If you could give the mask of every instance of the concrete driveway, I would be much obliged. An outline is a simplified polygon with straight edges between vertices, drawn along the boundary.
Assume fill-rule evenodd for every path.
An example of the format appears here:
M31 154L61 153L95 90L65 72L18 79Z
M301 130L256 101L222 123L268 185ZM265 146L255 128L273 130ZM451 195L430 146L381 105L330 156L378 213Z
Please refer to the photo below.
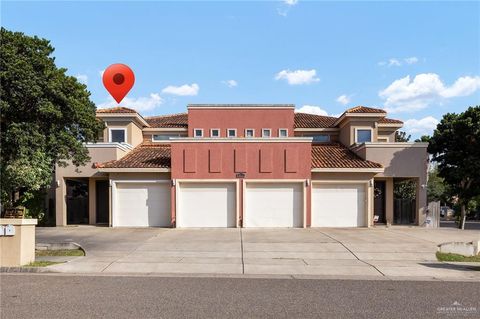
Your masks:
M48 267L54 271L80 273L197 274L226 275L283 275L299 277L322 276L341 278L416 278L458 280L480 280L480 266L442 263L435 261L436 244L449 241L469 241L480 238L480 232L454 229L430 229L411 227L332 229L313 228L307 229L173 229L151 228L141 229L109 228L84 226L79 227L37 228L37 243L47 243L73 241L85 248L88 256L77 258L67 263Z

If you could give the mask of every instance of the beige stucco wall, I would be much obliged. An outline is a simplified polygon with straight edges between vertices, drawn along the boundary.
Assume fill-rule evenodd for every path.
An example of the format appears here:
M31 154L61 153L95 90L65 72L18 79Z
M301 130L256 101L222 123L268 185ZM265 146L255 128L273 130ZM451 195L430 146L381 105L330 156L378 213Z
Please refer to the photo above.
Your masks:
M0 219L0 225L14 225L15 229L15 236L0 236L0 266L7 267L14 267L29 264L35 260L35 226L37 223L37 219Z
M93 163L97 162L101 163L121 158L128 152L118 147L88 147L89 153L91 159L85 166L77 167L73 165L69 165L66 167L61 167L57 165L55 171L55 202L56 224L58 226L64 226L67 224L66 211L66 184L65 179L70 178L90 178L89 183L89 220L90 224L94 224L96 221L96 196L95 181L98 179L108 179L108 174L99 172L98 169L93 167Z
M395 142L395 134L396 130L395 129L385 128L378 128L377 131L377 140L378 142L378 138L386 138L387 140L387 142Z
M355 143L355 129L372 129L372 140L373 142L377 141L377 127L376 122L380 119L377 117L359 117L357 118L346 118L340 125L340 130L339 139L342 144L349 146Z

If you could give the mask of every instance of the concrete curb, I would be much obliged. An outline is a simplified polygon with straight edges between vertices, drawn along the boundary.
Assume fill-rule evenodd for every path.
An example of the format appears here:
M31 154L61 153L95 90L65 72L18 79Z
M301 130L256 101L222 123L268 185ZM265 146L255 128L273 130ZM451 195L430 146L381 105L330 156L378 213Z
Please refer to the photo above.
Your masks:
M86 252L84 248L80 245L78 243L72 242L63 242L61 243L38 243L35 245L35 249L38 250L82 250L85 256L86 256Z
M0 273L55 273L57 272L51 270L46 267L0 267Z

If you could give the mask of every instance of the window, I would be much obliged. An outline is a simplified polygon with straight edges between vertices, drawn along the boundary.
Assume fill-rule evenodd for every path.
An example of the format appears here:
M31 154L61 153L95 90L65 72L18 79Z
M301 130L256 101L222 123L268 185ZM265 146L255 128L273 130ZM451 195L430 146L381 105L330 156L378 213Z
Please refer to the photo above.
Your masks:
M232 138L232 137L236 137L236 129L227 129L227 137Z
M172 137L179 137L182 135L173 133L169 134L168 133L166 134L153 134L152 137L152 141L155 142L159 142L163 141L168 140Z
M218 129L211 129L210 133L210 137L215 138L221 137L220 136L220 130Z
M203 137L203 129L194 129L194 137L200 138L198 137Z
M278 137L284 138L282 137L288 137L288 130L286 129L279 129L278 133Z
M320 134L322 135L314 135L313 138L313 142L329 142L330 140L330 135L324 134Z
M254 129L245 129L245 137L248 138L253 138L254 136Z
M110 142L123 143L127 142L126 141L126 129L122 128L120 129L110 129L109 132Z
M356 132L356 142L359 143L371 142L372 138L372 130L370 129L357 129Z
M262 137L267 138L271 137L271 129L262 129Z

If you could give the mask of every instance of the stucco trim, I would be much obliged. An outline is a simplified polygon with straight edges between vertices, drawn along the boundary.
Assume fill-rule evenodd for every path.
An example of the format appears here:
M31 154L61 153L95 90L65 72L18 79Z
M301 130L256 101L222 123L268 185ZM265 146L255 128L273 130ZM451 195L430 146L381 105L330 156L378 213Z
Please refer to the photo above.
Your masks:
M99 168L98 171L101 172L105 172L109 173L110 172L121 173L140 172L171 172L171 168Z
M150 127L150 126L146 121L140 114L136 113L97 113L96 116L98 118L110 118L109 120L113 120L111 118L123 118L120 120L124 120L124 118L133 118L139 122L139 123L145 127Z
M178 137L172 137L169 142L176 143L176 142L183 143L244 143L260 143L258 142L267 143L311 143L313 139L312 137L298 137L280 138L276 137L264 138L257 137L253 138L205 138Z
M399 128L403 127L403 124L399 123L377 123L377 124L379 128L382 127L388 127Z
M294 109L296 105L292 104L189 104L186 109Z
M133 148L130 144L126 143L108 142L102 142L98 143L84 143L85 147L90 148L118 148L122 150L127 151L132 150Z
M189 130L186 128L155 128L149 127L142 130L145 132L163 132L161 131L170 132L186 132Z
M378 173L382 173L384 172L384 168L314 168L310 171L315 172L343 172L354 173L363 172Z
M360 150L366 147L369 148L405 148L409 147L416 148L424 148L428 147L428 143L420 142L383 142L379 143L372 142L368 143L364 143L358 144L359 145L352 147L356 150Z
M297 132L309 132L313 131L317 132L325 132L323 131L330 132L337 132L340 130L337 128L295 128L294 131Z
M344 113L334 122L333 126L336 126L346 118L349 117L368 117L379 118L383 118L387 115L384 113Z

